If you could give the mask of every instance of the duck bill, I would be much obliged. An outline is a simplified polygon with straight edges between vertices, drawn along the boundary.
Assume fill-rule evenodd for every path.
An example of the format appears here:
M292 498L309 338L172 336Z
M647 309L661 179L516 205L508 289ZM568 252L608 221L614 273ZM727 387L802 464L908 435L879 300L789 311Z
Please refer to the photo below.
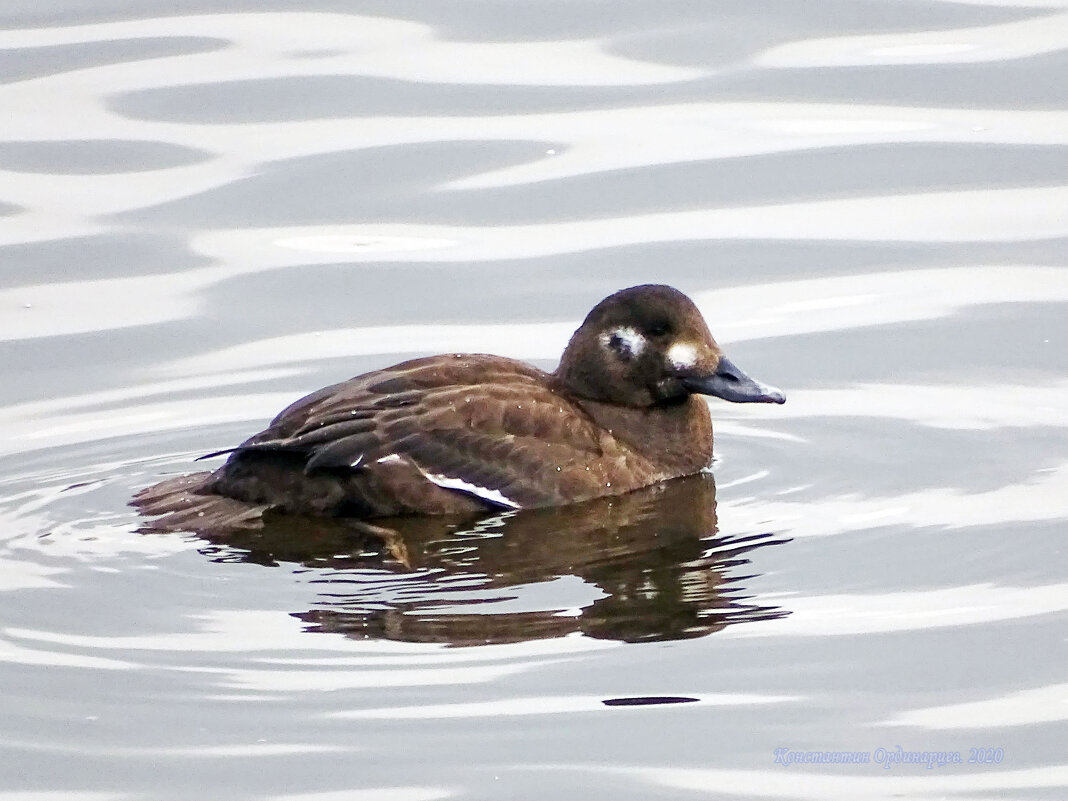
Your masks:
M725 357L721 357L715 372L710 375L691 376L683 378L683 384L689 392L718 397L731 402L740 403L774 403L781 404L785 402L785 394L777 388L762 383L750 377Z

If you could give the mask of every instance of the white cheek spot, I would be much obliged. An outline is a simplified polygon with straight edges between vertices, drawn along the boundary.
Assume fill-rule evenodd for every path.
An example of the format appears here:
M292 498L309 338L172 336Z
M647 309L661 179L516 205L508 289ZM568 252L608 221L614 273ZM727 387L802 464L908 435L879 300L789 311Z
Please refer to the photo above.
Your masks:
M672 366L680 370L693 368L697 362L697 348L693 343L687 342L676 342L667 350L667 357Z
M622 327L600 334L600 342L605 349L615 350L629 357L636 357L643 351L646 345L646 339L640 332L631 327Z

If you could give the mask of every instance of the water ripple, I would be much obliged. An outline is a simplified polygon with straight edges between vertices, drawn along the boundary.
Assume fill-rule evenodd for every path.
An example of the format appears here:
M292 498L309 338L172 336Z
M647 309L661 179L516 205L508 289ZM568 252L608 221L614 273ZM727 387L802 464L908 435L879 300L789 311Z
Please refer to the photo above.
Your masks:
M621 794L789 798L1055 797L1068 781L1063 763L1063 528L1068 515L1064 338L1068 128L1064 0L667 4L394 4L354 14L282 10L159 16L120 2L68 10L16 3L0 10L0 256L0 359L6 368L0 426L0 663L4 689L4 801L203 797L313 801L565 796L581 785ZM329 525L244 532L150 533L125 505L135 489L193 468L196 455L237 442L306 390L419 352L496 351L550 366L588 305L622 284L672 282L693 295L732 355L789 388L790 403L778 410L717 406L716 505L683 493L559 519L505 517L445 530L412 530L376 544ZM777 772L775 747L888 749L898 745L934 750L1004 747L1005 765L913 772L807 765Z

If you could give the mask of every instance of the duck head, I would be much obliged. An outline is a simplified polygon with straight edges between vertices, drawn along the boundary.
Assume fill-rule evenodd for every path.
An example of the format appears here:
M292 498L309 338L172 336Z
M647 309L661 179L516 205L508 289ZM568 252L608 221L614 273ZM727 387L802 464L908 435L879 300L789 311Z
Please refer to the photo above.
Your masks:
M555 375L569 393L587 399L640 408L679 402L694 394L710 395L734 402L785 403L783 391L752 379L723 355L695 304L680 291L664 285L644 285L622 290L597 303L570 339Z

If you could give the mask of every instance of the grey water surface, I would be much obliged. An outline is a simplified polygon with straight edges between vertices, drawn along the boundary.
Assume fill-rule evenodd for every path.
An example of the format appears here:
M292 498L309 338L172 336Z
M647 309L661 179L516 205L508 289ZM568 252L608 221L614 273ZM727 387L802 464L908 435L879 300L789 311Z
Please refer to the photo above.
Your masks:
M408 2L18 2L0 12L0 801L227 798L284 801L577 798L1062 799L1068 796L1068 552L1068 4L1062 0L857 0L750 2ZM668 282L691 294L735 363L788 392L785 407L741 407L711 400L718 456L710 474L576 509L500 514L477 522L415 521L385 542L336 524L273 520L258 532L156 533L126 505L133 492L163 478L204 469L196 456L238 443L291 401L319 387L415 355L451 351L500 352L551 369L570 333L594 303L617 288Z

